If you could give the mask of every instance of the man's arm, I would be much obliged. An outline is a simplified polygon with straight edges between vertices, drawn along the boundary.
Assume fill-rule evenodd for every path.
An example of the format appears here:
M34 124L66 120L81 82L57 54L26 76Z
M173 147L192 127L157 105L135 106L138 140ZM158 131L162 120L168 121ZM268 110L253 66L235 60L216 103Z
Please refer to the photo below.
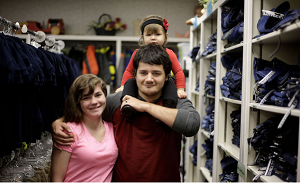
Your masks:
M63 118L60 118L56 120L52 123L52 134L53 146L58 149L61 150L62 150L58 145L58 144L64 146L68 146L72 144L70 143L74 141L74 135L70 132L72 132L70 127L65 123ZM70 133L65 133L64 129L65 130L69 132Z
M107 95L106 100L106 106L104 111L102 115L102 119L105 121L109 122L113 122L113 115L115 111L121 104L120 97L121 99L122 93L123 92L117 92L119 93L115 93Z
M194 107L191 101L187 99L179 99L177 104L178 112L175 120L173 124L172 129L188 137L196 135L199 130L200 126L200 115Z
M123 105L127 104L131 106L136 110L140 112L146 112L150 114L154 117L158 119L163 122L174 130L186 136L191 136L195 135L198 131L200 126L200 116L198 112L196 111L191 102L187 99L180 99L178 100L177 109L168 108L166 107L147 102L142 101L130 96L126 95L123 99L122 107L124 106Z

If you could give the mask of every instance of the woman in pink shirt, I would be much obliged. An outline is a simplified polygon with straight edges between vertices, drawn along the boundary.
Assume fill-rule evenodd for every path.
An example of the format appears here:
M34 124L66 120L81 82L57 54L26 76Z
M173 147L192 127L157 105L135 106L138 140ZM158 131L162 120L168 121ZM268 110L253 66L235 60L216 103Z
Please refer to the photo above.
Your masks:
M113 124L102 120L102 114L105 108L107 91L105 82L98 77L92 74L86 74L80 76L75 80L70 88L68 97L67 97L64 108L64 119L70 127L75 139L70 146L60 146L61 150L54 148L52 154L51 176L51 180L59 182L111 182L113 169L115 163L118 156L118 149L115 141L113 129Z

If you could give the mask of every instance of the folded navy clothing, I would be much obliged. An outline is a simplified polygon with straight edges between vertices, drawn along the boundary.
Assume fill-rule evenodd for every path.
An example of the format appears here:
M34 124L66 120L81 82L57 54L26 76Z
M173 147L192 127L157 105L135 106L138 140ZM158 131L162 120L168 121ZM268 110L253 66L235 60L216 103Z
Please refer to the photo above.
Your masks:
M209 40L204 49L204 50L201 55L203 57L207 56L207 55L212 53L216 51L217 39L217 33L212 34L209 38Z
M274 31L274 30L280 22L281 20L281 18L272 16L269 16L263 15L259 20L257 24L257 28L261 35L262 34L266 34L271 32ZM289 9L290 9L290 5L288 1L285 1L276 7L270 10L270 11L278 13L285 15L286 15Z
M200 48L200 46L195 46L197 47L194 47L190 53L188 55L191 59L192 57L192 61L195 61L196 59L197 54Z
M253 67L253 73L256 84L253 94L254 94L256 102L262 102L265 104L275 105L278 106L287 107L291 100L295 98L299 98L299 96L294 96L300 88L300 83L299 85L300 77L300 69L299 65L289 65L282 61L276 58L272 59L272 61L268 61L256 58L255 57ZM297 109L299 106L299 101L296 105ZM270 76L267 78L265 77Z
M223 158L220 163L224 173L227 173L236 172L237 168L237 163L238 163L235 159L230 156L226 156L228 157Z
M209 170L210 174L211 175L212 175L213 161L213 159L207 159L206 164L205 162L205 167Z
M243 1L229 1L229 2L225 4L222 8L221 19L221 24L222 32L225 33L227 32L234 27L240 22L244 19L244 12L243 8L244 6Z
M231 33L228 38L228 41L233 43L237 43L237 44L241 42L243 40L244 26L244 21L243 21L237 25Z
M233 53L229 53L227 54L222 56L221 59L222 65L227 69L232 69L233 66L237 64L235 63L240 61L236 61L239 59L242 58L242 53L237 53L231 54Z

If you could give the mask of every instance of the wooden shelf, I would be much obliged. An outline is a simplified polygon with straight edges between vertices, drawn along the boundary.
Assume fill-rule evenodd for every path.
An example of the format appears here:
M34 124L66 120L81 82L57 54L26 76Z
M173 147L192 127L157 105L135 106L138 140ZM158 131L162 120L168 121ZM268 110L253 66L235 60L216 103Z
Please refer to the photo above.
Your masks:
M210 138L210 133L204 130L205 129L200 129L200 131L206 138Z
M284 114L290 109L287 107L281 107L272 105L268 105L264 104L265 105L259 105L259 103L250 103L249 105L251 108L258 109L271 112L274 113ZM299 117L300 115L300 110L298 109L294 109L292 110L290 115L293 116Z
M224 151L225 151L226 154L229 155L236 160L239 161L239 156L240 158L239 153L240 149L236 146L234 144L230 144L222 142L219 142L218 144L218 148L219 147Z
M237 104L241 105L243 103L239 100L236 100L224 97L219 98L221 99L219 100L224 101L231 103Z
M259 179L264 182L284 182L281 179L274 175L270 176L261 175ZM263 172L258 170L260 169L259 168L261 167L257 166L249 166L247 167L249 171L255 175L257 175Z
M210 174L209 170L205 167L201 167L199 168L205 178L208 182L212 182L212 176Z
M285 29L272 32L263 36L256 38L255 37L252 41L253 44L265 43L263 44L277 44L278 42L278 38L280 35L281 41L281 43L299 43L300 39L300 36L296 36L294 35L299 35L300 31L299 26L300 28L300 21L297 21L297 22L286 27Z

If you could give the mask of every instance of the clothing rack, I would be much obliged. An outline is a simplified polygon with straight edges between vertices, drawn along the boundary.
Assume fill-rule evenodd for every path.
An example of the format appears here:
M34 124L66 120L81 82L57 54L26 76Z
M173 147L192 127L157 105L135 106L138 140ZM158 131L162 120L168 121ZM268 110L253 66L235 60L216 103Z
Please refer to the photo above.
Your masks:
M20 26L18 22L14 23L13 23L10 21L0 16L0 23L8 27L13 29L13 31L14 29L16 33L20 30Z
M0 34L1 45L0 58L1 56L0 64L4 67L1 67L1 83L6 89L0 91L0 96L6 96L0 104L0 114L4 118L1 120L7 123L1 123L0 138L0 146L5 148L0 148L0 169L10 161L6 160L4 165L1 157L3 157L20 148L23 149L23 142L31 145L41 139L41 133L51 131L51 123L61 115L65 99L69 88L75 79L80 75L79 64L74 60L63 54L59 54L46 50L41 47L37 48L29 44L25 43L22 39L10 35ZM10 180L3 181L1 171L0 182L10 182ZM14 98L14 106L9 100ZM16 128L12 131L7 129Z
M47 46L51 46L54 45L55 41L55 38L53 37L46 37L46 34L42 31L33 31L29 29L28 29L26 25L23 25L22 28L22 32L26 34L34 36L35 41L39 43L44 42L49 44L51 44ZM28 40L25 41L29 44L30 44L30 38L28 43Z
M42 31L38 31L36 32L29 29L28 29L26 25L23 25L22 27L22 31L23 33L27 33L28 35L27 40L26 38L26 43L30 44L31 39L30 36L30 35L34 36L34 40L39 43L41 43L45 41L45 44L49 47L55 47L56 50L57 48L57 52L60 53L60 50L64 48L65 45L63 41L60 40L58 41L57 42L53 36L46 36L46 34Z

